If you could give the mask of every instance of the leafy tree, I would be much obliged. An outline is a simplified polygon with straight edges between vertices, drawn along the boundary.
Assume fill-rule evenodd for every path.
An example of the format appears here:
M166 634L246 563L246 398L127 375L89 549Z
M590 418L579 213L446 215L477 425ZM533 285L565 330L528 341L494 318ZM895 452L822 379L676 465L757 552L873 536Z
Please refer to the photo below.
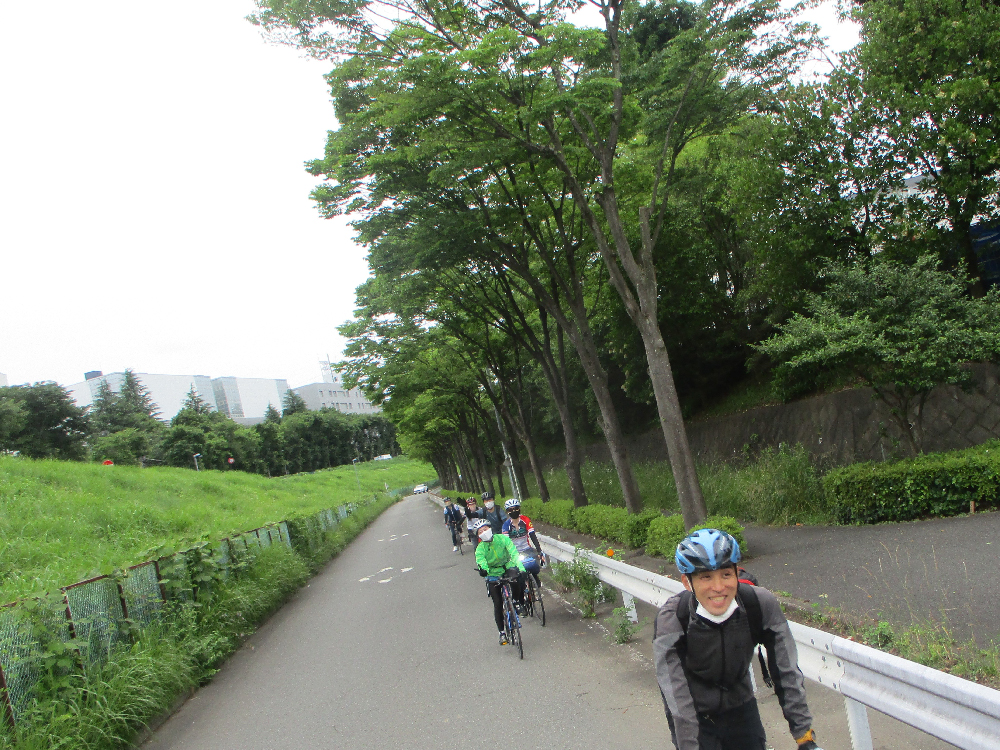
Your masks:
M12 398L5 398L0 394L0 450L9 450L8 445L10 440L21 432L26 423L26 415L19 401Z
M108 434L96 437L91 440L91 456L96 461L112 460L116 465L137 465L141 458L151 453L151 442L149 433L139 429L130 427Z
M297 393L290 389L285 394L283 399L282 418L286 418L294 414L309 411L305 400Z
M600 0L604 29L583 29L566 22L566 15L579 6L573 2L556 2L533 9L512 0L467 5L417 2L386 3L395 22L372 21L378 4L333 8L327 2L268 3L256 20L267 28L281 28L305 47L343 53L346 60L331 78L344 88L337 119L355 117L371 126L365 138L377 146L331 156L354 176L316 193L349 208L390 203L397 195L387 191L376 163L385 151L397 150L425 160L423 169L433 179L456 163L479 160L508 164L512 152L561 180L587 240L603 260L612 286L639 332L685 520L688 527L704 519L706 512L686 435L661 324L655 253L664 233L677 158L693 140L726 127L785 81L810 43L809 29L790 26L790 15L770 0L707 3L693 12L694 25L669 38L674 29L666 22L644 37L645 49L640 49L631 31L637 5L627 0ZM472 190L493 188L500 173L486 170L466 182ZM527 205L516 192L510 208L526 213ZM428 137L439 147L425 153L418 146ZM525 238L529 244L539 243L538 235ZM672 22L685 16L666 13Z
M274 423L280 423L282 417L281 412L276 409L271 403L269 403L265 412L265 422Z
M918 193L911 198L898 230L905 241L917 241L938 252L948 267L957 268L977 281L978 293L984 293L978 260L973 249L970 228L978 219L995 220L1000 217L1000 100L1000 6L992 0L881 0L857 5L851 15L862 25L862 40L847 58L844 74L858 78L862 95L859 107L878 115L871 135L889 143L908 174L923 176Z
M923 451L923 407L930 392L940 384L969 385L972 375L966 363L1000 357L1000 292L993 290L984 298L969 298L965 293L968 280L940 270L938 261L926 256L912 266L882 261L870 265L831 265L826 271L827 285L824 294L810 296L805 314L796 314L758 348L775 362L775 384L786 398L833 377L848 375L871 387L876 397L885 403L913 454Z
M0 388L0 404L5 404L0 411L0 424L7 433L0 449L10 451L19 451L22 455L32 458L53 458L73 460L82 460L86 454L86 438L91 429L85 409L77 407L67 390L54 382L39 382L34 384Z

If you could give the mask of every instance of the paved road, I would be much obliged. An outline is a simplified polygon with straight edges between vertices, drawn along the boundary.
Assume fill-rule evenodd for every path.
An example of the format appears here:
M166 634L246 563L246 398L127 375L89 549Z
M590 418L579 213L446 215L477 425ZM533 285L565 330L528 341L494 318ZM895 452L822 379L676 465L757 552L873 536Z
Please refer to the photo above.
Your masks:
M212 682L186 703L144 746L145 750L290 750L337 748L545 748L613 747L622 750L671 746L659 694L648 664L631 649L607 645L598 633L553 600L546 628L530 622L524 629L525 659L519 662L511 648L498 647L489 603L471 557L453 554L437 508L419 495L391 507L233 656Z
M746 528L746 537L752 556L747 565L768 589L788 591L796 597L841 608L849 612L884 617L901 624L944 622L961 640L974 636L981 645L1000 640L1000 621L997 604L1000 593L1000 511L957 518L935 519L906 523L865 526Z

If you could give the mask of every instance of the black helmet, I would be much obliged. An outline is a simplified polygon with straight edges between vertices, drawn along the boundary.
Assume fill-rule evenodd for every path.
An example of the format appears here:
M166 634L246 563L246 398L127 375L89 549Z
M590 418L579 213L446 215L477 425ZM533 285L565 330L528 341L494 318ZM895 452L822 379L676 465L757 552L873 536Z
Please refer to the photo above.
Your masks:
M737 564L741 558L740 548L736 539L726 532L715 529L701 529L690 534L679 543L675 555L675 561L679 570L685 574L691 574L696 572L711 571Z
M494 498L494 493L489 491L488 491L481 493L481 499L484 501L489 500Z

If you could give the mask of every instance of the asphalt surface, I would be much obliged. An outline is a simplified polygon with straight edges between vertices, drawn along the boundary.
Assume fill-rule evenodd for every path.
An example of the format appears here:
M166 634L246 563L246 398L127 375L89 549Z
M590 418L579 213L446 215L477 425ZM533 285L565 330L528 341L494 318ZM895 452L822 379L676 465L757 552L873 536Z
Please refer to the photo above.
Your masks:
M1000 641L1000 532L1000 511L970 516L868 526L820 526L747 528L745 534L751 556L746 564L767 588L788 592L795 597L858 615L877 617L902 625L945 624L961 641L973 636L981 646Z
M199 691L142 746L147 750L290 750L334 748L570 748L610 746L623 749L671 746L659 694L649 667L628 648L612 647L567 609L552 600L546 628L529 621L523 629L525 659L520 661L512 648L498 646L491 605L467 547L465 557L453 553L438 510L425 496L415 496L390 508L236 653L209 685Z

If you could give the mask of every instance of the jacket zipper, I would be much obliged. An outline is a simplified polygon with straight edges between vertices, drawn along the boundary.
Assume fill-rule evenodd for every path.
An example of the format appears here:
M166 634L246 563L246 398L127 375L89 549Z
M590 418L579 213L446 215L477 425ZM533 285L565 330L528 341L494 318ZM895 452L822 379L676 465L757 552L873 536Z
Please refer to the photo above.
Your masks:
M724 696L724 680L726 673L726 657L725 634L725 623L721 623L719 627L721 646L721 669L718 683L720 692L719 697L719 702L718 711L722 711L723 700Z

